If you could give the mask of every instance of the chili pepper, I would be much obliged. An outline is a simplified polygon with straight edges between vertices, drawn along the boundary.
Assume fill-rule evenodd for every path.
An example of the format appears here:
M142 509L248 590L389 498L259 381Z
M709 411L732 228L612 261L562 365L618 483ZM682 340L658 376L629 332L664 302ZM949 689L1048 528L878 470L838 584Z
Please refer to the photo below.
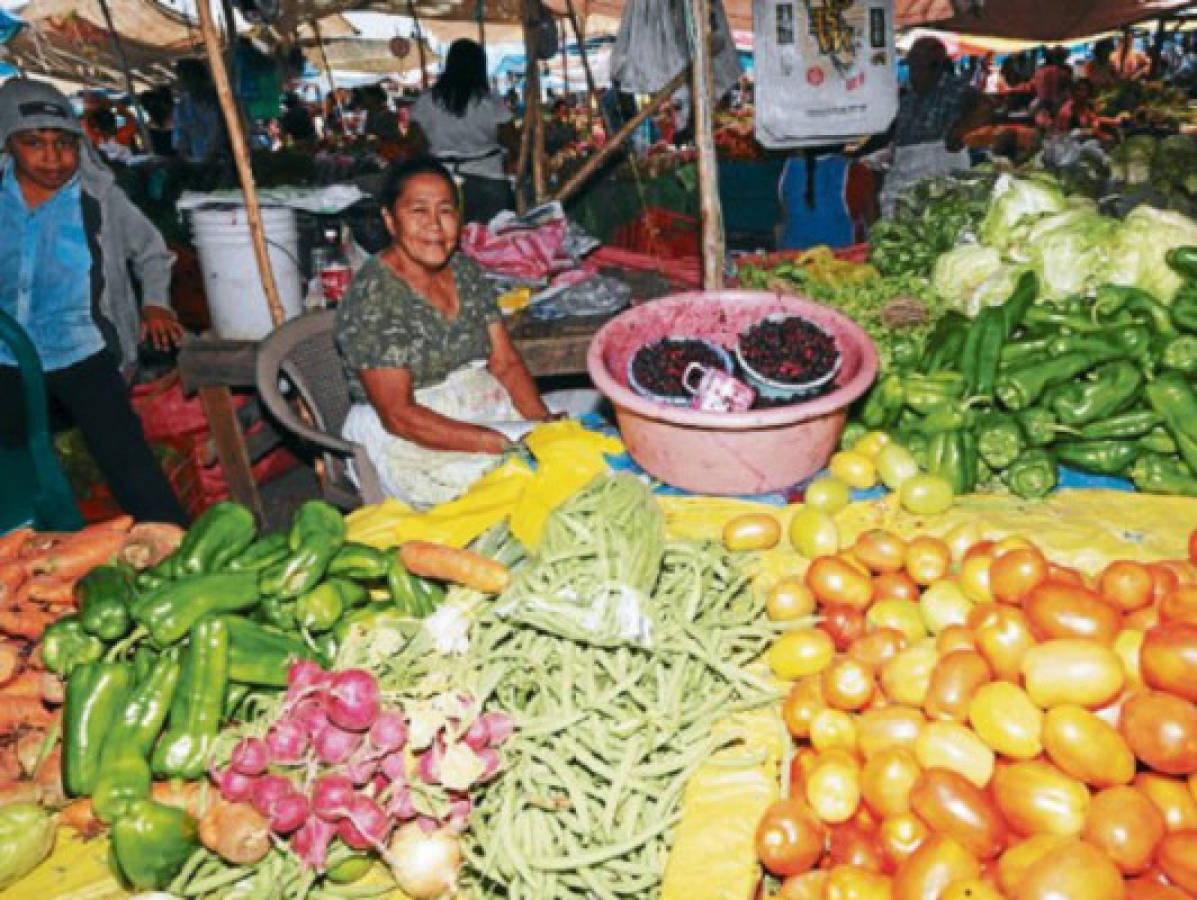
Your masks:
M932 375L909 374L903 377L904 402L907 407L921 414L929 414L933 409L955 404L965 395L965 379L959 372L940 372Z
M388 585L393 603L403 613L418 618L429 616L443 600L444 590L441 586L429 582L408 572L396 556L392 561L388 575Z
M262 572L261 586L263 594L291 599L315 587L323 577L328 565L344 543L345 529L343 517L335 508L323 501L314 500L305 502L296 513L287 539L293 555Z
M1129 314L1120 312L1106 318L1104 322L1099 323L1083 312L1060 312L1048 307L1032 307L1026 314L1024 321L1027 325L1042 326L1051 326L1057 328L1065 328L1077 333L1087 333L1100 331L1112 325L1125 324L1135 324Z
M153 566L138 573L135 578L135 583L138 590L145 591L152 590L167 582L175 579L180 576L178 569L179 557L177 551L172 553Z
M905 371L916 368L922 354L922 349L913 339L904 335L899 335L890 341L890 352L893 365L896 369Z
M147 758L163 727L180 677L179 653L176 649L161 654L148 676L136 686L115 718L104 740L100 766L92 799L97 818L109 823L118 818L129 803L149 796L150 771Z
M1191 332L1197 332L1197 281L1189 281L1181 286L1174 297L1170 309L1171 318L1176 327Z
M1134 318L1150 326L1153 332L1158 335L1168 335L1176 333L1169 309L1144 290L1131 286L1107 284L1098 289L1092 308L1092 317L1094 321L1108 312L1128 312Z
M975 485L977 468L976 441L972 431L962 428L953 430L940 432L929 437L927 453L927 471L944 479L951 485L954 493L958 495L971 492Z
M1187 279L1197 281L1197 247L1191 246L1182 246L1169 249L1165 256L1166 262L1173 270Z
M364 544L350 542L346 542L330 562L326 574L332 576L344 576L352 579L368 580L386 577L390 562L390 556L384 552Z
M929 374L955 368L958 364L970 322L967 317L957 311L948 311L942 315L928 336L920 368L922 372Z
M1049 341L1046 351L1050 356L1058 356L1070 352L1097 353L1113 357L1136 358L1146 353L1151 346L1152 336L1146 327L1139 325L1124 325L1082 334L1059 335Z
M1144 379L1138 366L1125 360L1118 360L1101 365L1092 371L1090 379L1069 382L1054 389L1049 404L1061 423L1077 426L1105 419L1124 410L1134 402L1141 392Z
M1116 440L1100 440L1079 442L1061 442L1054 447L1056 459L1062 464L1100 475L1120 475L1131 465L1141 452L1139 447L1133 442Z
M1007 408L1016 411L1026 409L1036 402L1047 388L1066 382L1110 358L1093 353L1072 352L1049 360L1013 369L999 375L996 387L996 395Z
M255 611L255 617L260 621L286 632L298 632L298 622L295 615L296 601L292 600L285 600L275 597L265 597Z
M125 636L131 630L132 624L129 607L137 598L132 578L132 572L128 567L119 565L101 565L93 569L79 580L76 586L76 598L79 608L79 620L84 630L108 643Z
M243 700L250 694L251 688L249 684L230 684L226 694L223 712L223 716L226 721L233 718L236 718L237 712Z
M896 422L904 404L904 383L902 377L896 374L888 374L874 385L865 402L860 414L860 420L864 427L871 430L889 428Z
M1060 427L1053 413L1047 408L1039 406L1015 412L1015 418L1019 423L1029 446L1034 447L1048 446L1056 440Z
M1024 451L1005 471L1004 475L1007 483L1013 493L1024 499L1032 499L1044 497L1057 485L1057 467L1052 457L1045 449L1037 447Z
M150 800L139 800L129 805L127 811L113 825L111 840L114 861L119 873L133 888L143 891L159 890L168 886L199 845L197 823L194 817L182 809Z
M1145 451L1175 456L1179 449L1176 442L1166 428L1159 426L1152 428L1148 433L1139 438L1137 442L1139 447Z
M152 760L154 773L162 776L195 779L202 775L209 760L212 744L219 732L229 678L229 631L226 623L220 616L204 616L191 629L190 641L183 658L182 671L170 711L168 728L155 748Z
M1009 298L998 308L1001 312L1003 323L1003 341L1007 340L1014 332L1015 328L1021 325L1032 306L1038 294L1038 279L1033 271L1028 270L1021 274Z
M994 410L977 417L975 428L978 455L985 464L995 469L1003 469L1012 463L1024 449L1026 442L1022 427L1013 415Z
M122 708L133 682L131 667L118 663L87 662L76 667L67 679L63 718L62 774L65 791L72 796L90 795L93 791L99 771L105 736Z
M368 593L364 587L356 582L341 578L329 578L297 599L295 611L296 619L301 627L313 632L327 631L332 628L345 611L368 600Z
M259 601L258 574L250 572L201 575L166 584L142 597L132 608L133 618L149 631L151 637L158 646L165 647L182 640L201 617L208 613L236 612L253 608Z
M1180 456L1191 469L1197 469L1197 396L1182 376L1175 373L1167 373L1159 376L1147 386L1144 393L1152 409L1164 417L1166 427L1176 442Z
M1009 368L1023 364L1031 360L1038 360L1043 358L1050 343L1056 339L1056 335L1023 339L1009 342L1002 346L999 358L999 370Z
M1143 454L1130 468L1130 477L1138 490L1149 493L1197 497L1197 478L1193 474L1191 469L1175 457L1149 452Z
M83 627L78 615L68 615L49 625L43 633L41 644L41 654L43 662L49 671L63 678L69 677L78 666L98 661L104 653L104 644L94 635L88 633Z
M1197 375L1197 336L1187 334L1174 337L1166 342L1160 355L1160 363L1163 368L1177 371L1188 376Z
M966 392L986 397L992 396L1001 349L1004 342L1004 317L999 307L987 307L975 318L966 338L961 354L960 369L964 376Z
M245 507L229 501L221 501L208 508L191 526L177 550L176 570L179 575L206 573L221 570L253 542L256 530L252 513Z
M311 649L299 639L276 629L255 623L241 616L230 615L220 617L228 632L228 677L230 682L275 687L286 687L288 667L297 659L312 659L315 655Z
M900 444L906 447L913 457L920 469L926 469L927 452L929 440L926 434L912 430L900 432L898 440Z
M1104 419L1088 423L1078 430L1077 436L1084 440L1115 439L1126 439L1139 437L1147 434L1163 422L1163 417L1152 410L1140 410L1127 412Z
M954 405L945 405L932 410L930 414L908 425L909 429L923 434L930 438L938 433L972 427L973 415L967 403L958 403Z
M339 651L340 643L335 634L331 630L310 636L317 655L317 661L327 668L334 665Z
M261 571L291 555L286 534L280 532L260 538L251 544L243 552L228 563L227 570L233 572L252 572Z

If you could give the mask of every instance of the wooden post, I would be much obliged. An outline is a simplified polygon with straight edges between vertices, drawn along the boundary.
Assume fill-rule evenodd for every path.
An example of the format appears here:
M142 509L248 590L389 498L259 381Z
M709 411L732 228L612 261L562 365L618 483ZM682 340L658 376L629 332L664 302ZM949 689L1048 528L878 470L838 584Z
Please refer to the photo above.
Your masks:
M558 29L561 58L561 66L563 90L563 95L568 96L570 92L568 69L568 60L566 31L563 21Z
M422 90L427 91L429 86L424 43L424 35L421 22L417 13L414 0L408 0L408 6L409 14L413 21L415 27L415 31L421 75L421 84Z
M121 39L115 27L108 0L100 0L100 4L118 61L130 100L130 108L133 113L140 136L144 145L144 153L153 153L149 132L145 123L137 112L137 99L130 70Z
M705 290L720 290L723 286L725 243L722 214L718 186L718 172L713 130L713 59L708 38L711 18L709 0L687 0L692 36L691 44L692 60L692 118L697 149L698 179L702 229L702 258L703 286Z
M587 112L587 126L589 131L593 132L593 119L595 107L601 107L601 100L595 83L586 48L584 27L581 25L574 6L573 0L566 0L566 10L576 39L579 45L581 61L586 80L588 93Z
M244 196L251 242L272 321L276 327L286 319L278 288L270 262L244 130L234 99L221 49L221 42L209 5L210 0L201 0L197 5L201 31L221 109L227 128L238 176Z
M521 146L519 175L523 170L523 165L530 153L534 199L536 204L542 203L547 195L544 134L541 102L540 73L536 50L533 28L538 10L535 0L522 0L522 17L526 62L526 89L524 133Z
M344 112L334 79L333 72L327 56L325 47L317 19L313 17L311 21L311 26L319 51L322 63L328 80L333 101L339 114L341 126L343 133L345 124ZM326 134L329 129L325 128Z
M612 155L634 132L645 120L657 112L663 103L672 97L673 93L685 84L689 76L690 67L685 67L676 75L632 118L593 156L562 186L553 199L563 202L575 193Z
M485 20L485 0L477 0L476 12L478 29L478 43L485 49L486 43Z

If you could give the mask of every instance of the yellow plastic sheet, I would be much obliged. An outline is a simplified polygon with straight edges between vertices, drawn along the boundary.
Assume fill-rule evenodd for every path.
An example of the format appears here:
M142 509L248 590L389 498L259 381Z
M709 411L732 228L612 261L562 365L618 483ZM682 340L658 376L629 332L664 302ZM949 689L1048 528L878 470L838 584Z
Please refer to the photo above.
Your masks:
M115 900L131 896L113 876L108 867L109 843L106 835L89 840L82 840L74 830L61 828L57 832L54 850L45 861L22 879L0 894L4 900Z

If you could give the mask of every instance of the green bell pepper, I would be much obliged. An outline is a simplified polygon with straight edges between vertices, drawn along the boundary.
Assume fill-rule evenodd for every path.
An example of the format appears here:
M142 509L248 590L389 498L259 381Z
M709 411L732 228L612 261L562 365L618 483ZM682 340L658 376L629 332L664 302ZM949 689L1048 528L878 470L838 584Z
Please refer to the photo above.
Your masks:
M1160 356L1160 365L1164 368L1179 372L1188 376L1197 375L1197 335L1186 334L1175 337L1166 343Z
M1151 349L1152 335L1145 326L1137 325L1122 325L1082 334L1070 334L1058 335L1049 341L1046 350L1047 356L1052 357L1075 352L1100 354L1108 358L1138 358Z
M1168 250L1165 257L1166 263L1178 274L1190 281L1197 281L1197 246L1178 246Z
M1176 457L1179 449L1175 440L1165 427L1158 426L1152 428L1149 432L1140 437L1137 442L1139 447L1145 451L1163 454Z
M958 365L970 323L967 317L957 311L947 311L939 318L928 335L924 352L919 368L923 373L933 374L941 371L955 369Z
M968 394L986 397L992 396L998 371L1001 349L1005 341L1004 315L999 307L986 307L975 318L966 338L961 355L960 369L965 381L965 389Z
M133 671L129 665L111 662L88 662L77 666L67 678L63 714L61 764L64 788L69 796L91 795L99 773L105 737L123 708L133 684Z
M80 666L98 661L104 654L104 644L99 638L85 630L78 615L68 615L49 625L43 634L40 650L43 662L48 670L63 678L67 678Z
M296 513L287 539L293 555L263 571L261 581L262 594L289 599L294 598L314 588L324 576L328 566L345 541L345 524L340 512L324 501L314 500L305 502Z
M259 572L281 561L291 554L286 534L280 532L260 538L251 544L239 555L229 562L226 568L231 572Z
M185 638L195 623L206 614L245 611L259 604L258 574L251 572L200 575L166 584L142 597L132 608L133 619L148 630L154 642L161 647L172 645Z
M298 632L298 623L295 612L296 606L296 600L284 600L277 597L265 597L254 611L254 616L256 620L286 632Z
M1176 442L1181 457L1189 468L1197 471L1197 395L1181 375L1174 373L1167 373L1159 376L1146 387L1144 393L1152 409L1164 417L1166 427Z
M1052 341L1058 337L1054 334L1051 336L1043 336L1007 342L1002 348L999 357L999 371L1023 365L1030 361L1043 360Z
M1021 427L1028 444L1033 447L1050 446L1056 439L1061 429L1053 413L1048 409L1041 407L1032 407L1015 413L1015 417Z
M179 562L179 556L177 550L155 565L138 573L135 577L135 585L139 591L149 591L157 588L167 582L180 577L178 566Z
M170 710L168 727L156 746L152 759L153 771L160 776L193 779L200 777L208 764L212 746L219 732L229 680L229 630L225 620L216 616L206 616L198 621L191 630L190 641L184 653L182 671Z
M1057 461L1064 465L1101 475L1119 475L1126 471L1139 455L1141 451L1137 444L1131 441L1117 440L1096 440L1098 441L1064 442L1058 444L1053 448Z
M342 578L333 577L327 579L311 590L301 595L296 602L295 613L296 619L300 626L311 632L320 632L330 630L346 611L367 601L369 596L366 588L357 582Z
M1163 417L1152 410L1137 409L1104 419L1088 423L1077 430L1077 438L1084 440L1127 439L1140 437L1149 433L1163 422Z
M1177 328L1190 332L1197 332L1197 280L1190 280L1181 286L1174 297L1170 309L1171 318Z
M350 579L369 580L385 578L389 568L391 557L383 551L364 544L350 542L346 542L332 559L329 564L326 574L330 576L343 576Z
M1013 494L1025 499L1037 499L1045 496L1057 485L1057 469L1055 461L1049 453L1042 448L1036 447L1025 451L1005 470L1004 477Z
M901 375L889 374L876 383L869 392L860 413L860 423L868 430L888 429L896 423L904 405L904 381Z
M1126 360L1116 360L1099 366L1084 380L1068 382L1054 389L1049 404L1061 423L1071 426L1078 426L1105 419L1126 409L1140 395L1144 380L1140 367Z
M109 823L118 818L129 803L149 796L150 784L149 754L165 723L180 676L177 648L161 654L147 678L136 686L117 715L104 741L99 772L93 794L93 806L98 818Z
M1092 309L1092 316L1094 320L1111 313L1124 311L1130 313L1133 318L1150 327L1153 333L1158 336L1175 334L1175 328L1169 308L1160 303L1150 294L1136 287L1106 284L1099 288Z
M889 346L892 363L897 370L906 371L916 368L922 355L922 347L907 335L898 335L892 339Z
M290 665L298 659L313 659L317 656L303 641L276 629L253 622L241 616L230 615L220 617L228 632L228 677L230 682L283 688L287 686L287 676Z
M964 376L957 372L944 371L930 375L910 374L903 377L903 393L905 406L918 413L925 415L946 405L955 405L964 397L965 389Z
M1131 466L1130 476L1137 489L1147 493L1197 497L1197 478L1193 474L1191 469L1175 457L1149 452L1144 454Z
M144 891L160 890L169 885L199 845L197 820L184 810L150 800L140 800L129 804L125 813L113 825L111 837L113 855L118 872L133 888Z
M929 437L927 456L927 471L944 479L952 486L954 494L959 495L971 492L975 486L977 469L976 440L971 430L961 428L953 430L940 432Z
M132 570L122 565L100 565L79 579L76 588L76 597L79 609L79 620L84 630L106 642L113 642L127 635L133 626L129 608L137 599Z
M1018 420L1012 415L994 410L979 416L975 425L978 454L985 464L994 469L1004 469L1014 461L1026 446L1026 439Z
M390 594L395 607L403 613L418 618L423 618L433 613L444 599L444 588L412 574L406 570L396 555L392 561L387 580Z
M247 548L254 540L256 529L252 513L245 507L229 501L221 501L208 508L192 525L181 542L176 554L175 569L179 576L219 571Z
M1014 368L998 376L995 392L999 400L1010 410L1017 411L1027 409L1037 401L1048 388L1067 381L1114 357L1109 355L1101 356L1095 353L1074 352L1019 368Z

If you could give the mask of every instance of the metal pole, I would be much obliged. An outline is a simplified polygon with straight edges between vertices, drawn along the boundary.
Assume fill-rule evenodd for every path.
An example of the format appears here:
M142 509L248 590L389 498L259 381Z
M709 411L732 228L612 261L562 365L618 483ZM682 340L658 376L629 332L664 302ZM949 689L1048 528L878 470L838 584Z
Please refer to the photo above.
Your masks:
M100 4L112 42L122 73L139 134L143 142L146 153L152 153L152 146L148 129L137 110L137 99L129 67L121 39L115 27L108 0L100 0Z
M277 327L285 318L278 288L269 257L254 180L243 127L233 96L225 63L221 51L221 41L207 0L201 0L197 5L202 35L220 105L229 133L230 142L239 179L244 196L251 242L272 321Z
M713 130L713 58L708 38L711 19L709 0L687 0L691 28L692 76L692 112L697 153L699 193L702 227L702 257L703 287L707 290L720 290L723 284L725 240L718 185L718 172Z

